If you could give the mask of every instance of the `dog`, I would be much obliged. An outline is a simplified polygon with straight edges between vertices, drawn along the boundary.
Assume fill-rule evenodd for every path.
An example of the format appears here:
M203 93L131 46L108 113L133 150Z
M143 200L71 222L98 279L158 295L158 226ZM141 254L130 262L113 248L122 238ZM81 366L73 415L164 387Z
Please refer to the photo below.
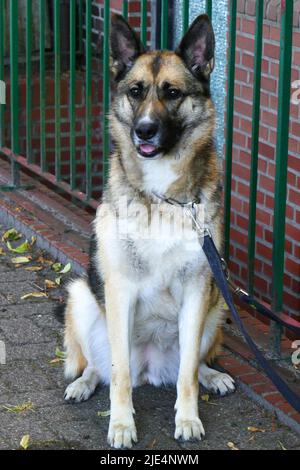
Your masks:
M228 375L210 367L220 348L223 317L221 295L216 287L207 261L200 246L198 234L188 215L188 207L202 206L205 226L209 229L219 250L222 246L221 198L220 171L213 140L215 113L210 94L210 75L214 67L214 33L208 15L202 15L195 19L175 51L145 51L136 34L121 16L113 15L111 22L111 68L115 82L116 91L110 114L110 128L115 150L111 157L108 183L94 221L90 253L90 263L87 276L72 281L68 288L65 316L65 377L73 381L65 390L65 400L78 402L89 399L99 383L109 384L111 405L108 442L114 448L130 448L137 439L131 388L146 383L156 385L177 384L175 439L201 440L204 430L198 411L199 382L208 389L223 395L235 390L234 380ZM161 212L164 225L158 237L150 231ZM186 222L188 236L177 237L180 225L178 214ZM129 205L123 211L119 206L120 200L125 198ZM167 213L172 206L174 218L170 218ZM120 235L120 222L126 227Z

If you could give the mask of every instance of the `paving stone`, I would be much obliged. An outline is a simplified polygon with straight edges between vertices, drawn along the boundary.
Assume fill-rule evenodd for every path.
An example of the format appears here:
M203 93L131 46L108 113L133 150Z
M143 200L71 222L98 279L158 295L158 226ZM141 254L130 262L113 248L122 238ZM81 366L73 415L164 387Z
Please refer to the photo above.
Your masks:
M56 348L63 349L63 326L53 314L57 301L63 294L61 287L50 292L50 298L22 301L21 296L36 289L32 283L43 286L45 278L54 279L55 275L49 267L33 275L22 267L17 269L8 261L12 255L8 253L5 257L0 257L0 340L6 340L7 365L0 365L0 449L17 449L23 434L30 434L30 449L109 449L106 440L109 418L98 416L97 412L109 410L109 387L98 387L93 397L85 403L70 405L63 400L64 391L67 385L63 375L63 364L50 364L49 361L54 358ZM199 399L200 416L206 431L206 437L199 443L191 443L185 444L174 440L174 406L176 399L176 388L156 388L149 386L144 386L134 390L133 397L136 414L136 423L139 441L135 448L144 450L219 449L228 449L228 442L233 442L239 449L300 449L300 437L288 428L280 425L275 417L250 400L240 389L235 394L222 398L211 395L208 403ZM5 411L3 405L19 405L30 401L34 404L34 411L15 413ZM260 428L266 432L252 433L246 428L250 426ZM36 259L40 253L35 247L32 254ZM0 222L0 236L7 227L3 227ZM201 388L200 396L208 392ZM70 274L63 277L68 279Z

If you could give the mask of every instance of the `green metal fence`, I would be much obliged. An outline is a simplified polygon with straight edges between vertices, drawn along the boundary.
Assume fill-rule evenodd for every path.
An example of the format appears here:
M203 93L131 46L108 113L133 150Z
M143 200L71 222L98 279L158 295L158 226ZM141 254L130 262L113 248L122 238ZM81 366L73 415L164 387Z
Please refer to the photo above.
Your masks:
M45 125L45 97L47 92L45 84L45 28L40 28L39 57L40 109L40 165L36 164L32 158L32 91L31 87L32 73L32 6L30 0L26 2L26 155L20 155L19 138L19 98L18 29L18 2L13 0L9 2L10 16L10 54L9 65L11 142L9 149L6 147L4 137L4 106L0 106L0 153L8 157L11 163L12 173L11 187L16 187L19 183L19 171L22 166L63 190L96 209L97 201L93 199L91 141L92 137L91 116L92 84L92 0L70 0L69 16L70 30L69 59L69 71L70 173L67 178L63 177L61 170L61 101L60 88L61 66L61 37L60 18L62 1L52 0L53 8L53 38L55 93L55 169L54 174L47 172L46 138ZM281 31L281 44L278 113L278 138L276 152L276 171L273 250L273 276L274 296L272 301L273 311L280 312L282 308L284 261L285 213L286 208L287 168L290 94L291 68L293 12L294 1L282 2ZM251 175L250 180L250 202L248 241L249 258L248 269L248 291L253 294L255 246L256 209L260 96L262 51L263 1L256 1L255 61L254 81ZM225 191L224 195L225 209L225 256L229 258L231 194L233 131L237 0L229 0L229 26L227 116L225 160ZM84 192L76 186L76 156L75 133L76 117L75 108L76 56L78 49L83 53L85 64L85 136L86 142L85 175L86 186ZM110 103L109 46L110 0L103 0L103 47L99 53L102 63L103 92L102 113L99 117L102 121L103 185L107 178L110 143L108 131L108 115ZM156 24L160 32L160 48L167 48L170 16L169 11L171 2L160 0ZM151 17L146 13L151 2L140 0L140 33L143 44L147 43L147 23ZM0 0L0 80L4 80L4 0ZM189 0L182 0L183 33L187 28L189 23ZM278 351L280 332L276 326L272 334L272 348ZM41 25L45 23L46 0L40 0L39 11ZM122 1L122 13L127 19L129 8L128 1ZM206 0L206 11L211 17L212 11L212 0Z
M272 261L273 275L273 289L272 308L274 312L281 313L283 304L285 237L285 224L287 185L288 151L290 107L290 94L292 47L293 17L294 0L281 3L281 29L279 75L277 138L276 151L275 196L273 238L273 257ZM258 156L261 76L263 11L263 1L256 1L256 12L255 53L252 129L252 141L250 187L249 211L248 246L248 292L253 295L255 248L256 210L258 174ZM237 0L230 0L229 48L226 141L225 160L224 216L225 230L225 257L229 260L230 230L231 193L233 133L235 64L236 25ZM271 325L270 347L275 356L280 354L281 327L277 324Z

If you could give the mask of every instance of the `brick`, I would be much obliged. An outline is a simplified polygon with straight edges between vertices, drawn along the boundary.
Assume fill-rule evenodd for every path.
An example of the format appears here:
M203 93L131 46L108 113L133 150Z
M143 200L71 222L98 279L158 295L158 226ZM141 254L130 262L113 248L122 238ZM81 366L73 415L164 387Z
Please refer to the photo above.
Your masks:
M272 58L279 60L280 54L280 49L279 45L271 44L265 42L263 48L263 52L264 56Z
M271 92L276 93L277 89L277 80L271 77L262 76L261 79L261 88L264 90Z
M273 405L280 405L278 404L284 405L286 402L282 396L279 392L274 392L272 393L266 394L264 397L267 401Z

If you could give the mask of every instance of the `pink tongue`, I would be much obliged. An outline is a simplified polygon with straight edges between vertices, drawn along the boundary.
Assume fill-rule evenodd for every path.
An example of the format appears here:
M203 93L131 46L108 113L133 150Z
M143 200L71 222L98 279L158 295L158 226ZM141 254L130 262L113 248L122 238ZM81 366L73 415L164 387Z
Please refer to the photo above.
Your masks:
M146 144L142 144L141 146L140 144L140 150L144 153L149 154L153 152L154 150L155 152L156 147L153 145Z

